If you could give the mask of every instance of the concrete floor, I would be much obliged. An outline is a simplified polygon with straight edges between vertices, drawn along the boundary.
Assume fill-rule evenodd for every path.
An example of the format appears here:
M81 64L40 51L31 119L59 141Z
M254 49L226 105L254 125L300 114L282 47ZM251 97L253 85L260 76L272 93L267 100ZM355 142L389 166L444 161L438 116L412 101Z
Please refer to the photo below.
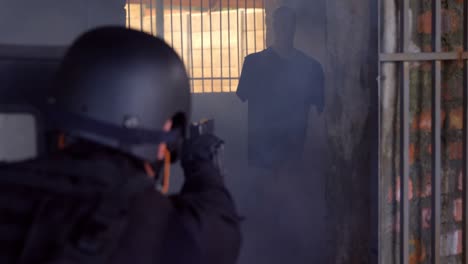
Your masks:
M325 184L320 147L308 151L306 164L303 169L296 168L277 175L273 175L254 169L239 170L239 175L243 176L242 182L233 185L232 190L238 202L239 210L246 218L244 224L244 246L239 264L270 263L325 263L325 244L326 240L325 211ZM315 142L324 142L317 139Z

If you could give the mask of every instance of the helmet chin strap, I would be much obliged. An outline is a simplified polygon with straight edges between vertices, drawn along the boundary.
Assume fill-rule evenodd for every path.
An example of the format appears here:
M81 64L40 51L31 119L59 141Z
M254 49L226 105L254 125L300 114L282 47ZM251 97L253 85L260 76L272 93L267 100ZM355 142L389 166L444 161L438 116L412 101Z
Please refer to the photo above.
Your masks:
M61 150L65 149L67 145L66 138L65 134L64 133L60 133L58 136L57 141L57 147L60 151Z
M171 160L171 156L170 151L166 149L165 151L164 166L164 174L163 181L162 192L163 194L167 194L169 192L170 182L170 172Z
M155 179L159 178L158 175L161 169L161 164L163 167L163 176L161 189L161 193L166 194L169 192L170 184L170 176L171 156L170 151L166 148L165 147L164 154L164 159L163 163L159 161L156 165L156 170L150 162L145 162L144 165L145 171L148 176L153 179Z

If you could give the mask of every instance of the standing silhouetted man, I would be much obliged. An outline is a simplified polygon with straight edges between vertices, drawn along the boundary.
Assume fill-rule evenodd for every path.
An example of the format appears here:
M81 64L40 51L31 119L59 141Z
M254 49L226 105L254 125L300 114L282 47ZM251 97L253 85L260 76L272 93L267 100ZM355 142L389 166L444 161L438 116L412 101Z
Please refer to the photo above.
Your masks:
M241 100L248 103L248 143L249 177L246 184L255 198L248 196L242 205L246 217L245 226L245 245L242 258L246 263L310 263L311 250L309 242L314 233L307 215L314 215L314 210L309 204L307 192L311 190L302 186L309 186L306 178L310 178L303 166L302 156L306 138L309 111L312 106L316 106L318 111L322 113L324 106L324 74L320 64L294 47L294 41L296 18L294 11L286 7L280 7L274 13L274 27L275 39L272 46L263 51L246 56L237 92Z
M250 167L266 169L270 171L275 171L301 159L306 136L308 116L311 105L315 105L320 113L324 110L324 79L322 67L319 63L294 47L294 39L296 23L296 17L294 11L286 7L280 7L274 13L274 42L272 46L263 51L246 56L237 92L240 99L248 102L248 150Z

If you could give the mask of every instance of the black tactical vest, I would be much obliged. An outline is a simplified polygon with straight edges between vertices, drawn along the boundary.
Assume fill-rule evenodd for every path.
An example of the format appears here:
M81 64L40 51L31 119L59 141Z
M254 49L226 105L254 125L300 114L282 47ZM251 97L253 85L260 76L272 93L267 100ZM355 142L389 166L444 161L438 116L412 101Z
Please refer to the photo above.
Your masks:
M130 200L136 195L152 187L151 180L141 175L133 175L134 170L126 170L124 165L117 166L106 159L79 160L61 155L51 158L13 164L0 164L0 263L5 264L16 263L20 264L39 263L70 263L106 263L114 250L127 222Z

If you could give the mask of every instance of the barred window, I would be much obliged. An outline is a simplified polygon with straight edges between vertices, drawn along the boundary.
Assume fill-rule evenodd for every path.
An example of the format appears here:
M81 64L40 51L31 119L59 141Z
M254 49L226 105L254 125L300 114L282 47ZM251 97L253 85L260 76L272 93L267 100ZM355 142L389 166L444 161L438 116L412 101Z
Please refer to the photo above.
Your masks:
M191 77L191 87L193 93L227 92L236 92L243 62L246 55L263 50L266 46L266 33L264 0L127 0L126 8L127 26L153 34L165 39L179 54L183 60Z

